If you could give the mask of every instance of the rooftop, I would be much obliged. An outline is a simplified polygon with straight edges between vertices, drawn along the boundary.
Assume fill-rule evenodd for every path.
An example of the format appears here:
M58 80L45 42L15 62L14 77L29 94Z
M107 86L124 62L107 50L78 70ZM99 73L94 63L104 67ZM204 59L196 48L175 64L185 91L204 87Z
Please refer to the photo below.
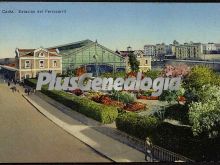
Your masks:
M89 44L94 43L94 42L88 39L80 41L67 44L61 45L56 46L48 48L49 49L53 48L51 49L57 49L55 48L59 49L59 51L63 52L61 51L66 51L76 49L81 48Z

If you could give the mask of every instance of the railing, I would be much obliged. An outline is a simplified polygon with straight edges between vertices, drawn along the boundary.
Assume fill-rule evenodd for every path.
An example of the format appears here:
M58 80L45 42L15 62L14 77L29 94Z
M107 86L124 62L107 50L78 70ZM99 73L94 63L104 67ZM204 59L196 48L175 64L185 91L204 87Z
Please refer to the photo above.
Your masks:
M156 161L171 162L193 162L195 161L186 157L175 153L160 147L152 144L149 146L145 141L145 157L146 161L150 161L146 159L149 158L151 162L152 161ZM148 149L148 153L147 151ZM149 152L150 150L150 154Z

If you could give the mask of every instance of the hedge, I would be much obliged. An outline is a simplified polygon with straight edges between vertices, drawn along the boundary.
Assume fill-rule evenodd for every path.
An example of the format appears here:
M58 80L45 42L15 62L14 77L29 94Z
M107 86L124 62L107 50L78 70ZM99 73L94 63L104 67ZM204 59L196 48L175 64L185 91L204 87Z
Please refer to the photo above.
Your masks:
M116 120L116 126L118 129L127 133L141 139L145 139L147 136L152 137L150 136L154 133L153 132L159 123L159 122L158 118L151 116L153 117L147 116L141 116L135 113L129 112L127 113L123 113L119 114Z
M31 87L36 88L36 86L37 80L32 78L30 79L24 79L24 84Z
M41 88L41 92L55 100L70 108L72 108L71 109L83 114L88 117L92 118L104 124L112 123L116 119L118 115L118 111L116 107L108 106L94 102L95 101L90 100L87 98L73 95L68 93L64 91L49 90L48 91L46 87ZM32 80L31 81L27 80L24 82L28 85L29 84L36 84L36 81Z

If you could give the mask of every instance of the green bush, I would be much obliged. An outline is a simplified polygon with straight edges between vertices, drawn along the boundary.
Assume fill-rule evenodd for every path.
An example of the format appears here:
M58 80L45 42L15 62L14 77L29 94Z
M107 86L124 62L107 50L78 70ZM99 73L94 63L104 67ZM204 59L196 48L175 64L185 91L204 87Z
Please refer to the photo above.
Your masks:
M200 151L196 151L198 150L193 147L198 148L197 144L194 138L190 127L184 126L180 126L171 124L166 122L162 122L157 128L155 132L153 132L153 136L152 140L153 144L155 144L162 147L166 149L185 156L191 158L195 159L195 155L200 155Z
M125 78L126 74L126 72L125 71L122 71L113 73L111 72L112 73L106 72L108 73L103 73L102 72L101 77L111 78L115 79L121 77L121 78Z
M165 109L164 118L176 120L180 121L183 125L184 124L188 125L189 123L189 118L188 113L189 109L187 105L175 104L170 106L166 108Z
M151 137L152 133L157 126L159 122L159 121L156 117L150 116L141 116L135 113L123 113L119 114L116 120L116 126L118 129L127 133L141 139L145 139L147 136Z
M31 87L36 88L36 86L37 80L32 78L28 79L24 79L24 84L25 84Z
M126 103L130 103L134 102L135 98L134 95L131 94L127 92L123 91L124 92L118 91L113 91L111 95L111 97L112 99L122 101L122 102L128 104Z
M149 77L154 80L155 79L159 77L160 75L161 77L161 71L157 70L149 70L143 74L147 77Z
M167 101L169 103L173 102L178 100L178 96L179 96L177 92L177 91L164 90L160 96L159 95L159 100L162 101Z
M170 91L172 90L164 90L160 96L159 95L159 100L162 101L167 101L169 103L176 101L178 101L178 97L181 96L183 96L185 92L185 89L181 86L179 90L175 91L177 90Z
M47 87L43 86L45 87L42 87L41 92L55 100L72 109L87 116L88 117L92 118L104 124L111 123L117 118L118 114L117 108L116 107L108 106L101 104L95 102L84 97L81 97L70 94L64 91L48 90L47 91Z

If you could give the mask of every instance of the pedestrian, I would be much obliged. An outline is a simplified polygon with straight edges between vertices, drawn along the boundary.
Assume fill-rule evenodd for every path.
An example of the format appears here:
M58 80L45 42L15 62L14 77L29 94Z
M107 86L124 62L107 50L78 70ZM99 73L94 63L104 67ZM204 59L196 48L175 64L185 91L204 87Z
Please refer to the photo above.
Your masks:
M16 92L16 87L14 86L13 86L10 88L14 94L15 90Z
M149 137L147 137L145 143L145 153L146 151L145 156L145 160L152 162L153 162L153 156L152 151L153 147L152 149L152 143Z
M14 91L17 92L17 89L15 85L14 87Z
M10 82L8 80L8 86L10 86Z
M30 94L30 87L27 91L28 95Z
M33 88L33 92L35 95L36 91L35 88Z

